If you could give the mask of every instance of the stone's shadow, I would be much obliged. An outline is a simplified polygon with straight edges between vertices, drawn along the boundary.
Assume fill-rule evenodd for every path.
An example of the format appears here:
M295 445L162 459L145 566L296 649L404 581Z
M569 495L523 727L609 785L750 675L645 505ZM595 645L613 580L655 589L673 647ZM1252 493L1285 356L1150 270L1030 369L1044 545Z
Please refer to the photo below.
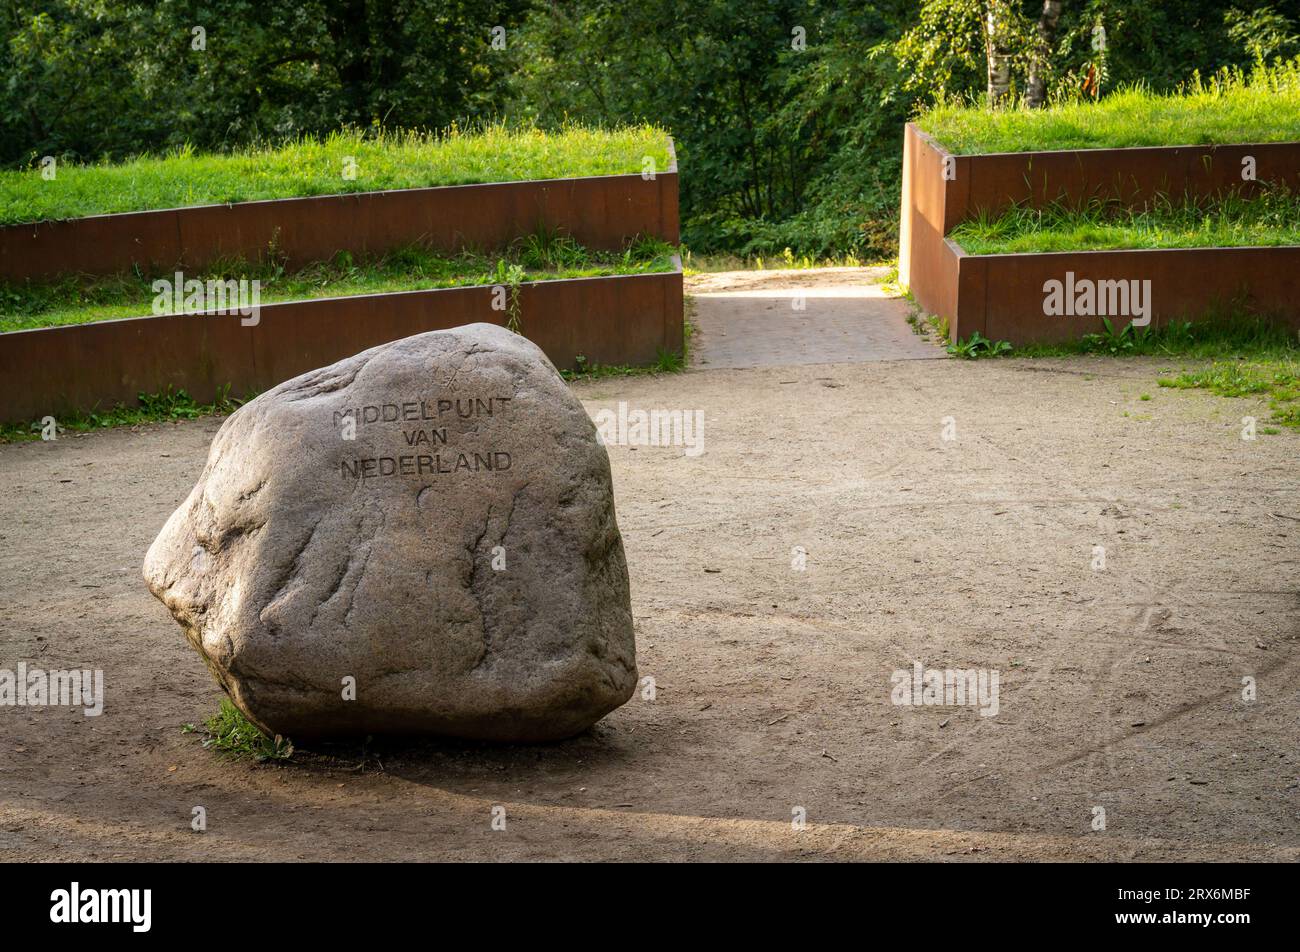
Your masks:
M571 771L575 780L590 779L593 771L618 773L646 770L670 752L664 749L664 737L681 738L679 731L647 731L641 738L634 732L601 723L569 739L542 743L510 744L442 738L391 735L336 741L314 741L295 748L293 758L279 766L307 774L336 776L341 773L366 774L382 773L421 785L433 785L452 792L463 792L486 783L525 783L545 778L551 781Z

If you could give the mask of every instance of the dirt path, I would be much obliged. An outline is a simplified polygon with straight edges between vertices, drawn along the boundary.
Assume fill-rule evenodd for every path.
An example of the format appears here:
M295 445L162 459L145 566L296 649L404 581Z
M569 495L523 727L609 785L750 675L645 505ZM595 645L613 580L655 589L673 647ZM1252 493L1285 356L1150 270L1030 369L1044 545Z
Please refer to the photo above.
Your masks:
M907 307L900 298L886 296L879 283L888 269L877 267L771 271L747 271L700 274L688 279L687 286L695 301L692 365L700 369L743 368L907 359L935 359L947 357L937 345L914 333L906 321Z
M494 748L452 743L392 744L299 753L288 767L222 761L178 728L215 710L219 691L166 612L145 590L138 571L146 547L197 477L217 422L208 419L0 448L0 666L103 667L108 701L98 719L64 708L0 708L0 859L1013 859L1300 859L1296 681L1300 679L1300 487L1296 433L1240 440L1237 420L1259 404L1155 388L1156 361L900 361L708 371L577 384L589 411L618 405L705 411L705 453L692 459L676 448L609 448L632 581L641 675L656 679L655 700L636 698L583 737L547 747ZM904 707L891 704L891 673L917 661L930 668L995 668L1000 675L999 713L983 718L974 707ZM208 832L190 832L193 806L207 808ZM1242 702L1242 677L1257 678L1258 700ZM505 806L507 830L491 830L491 808ZM1106 570L1092 569L1095 545L1106 547ZM1106 830L1092 831L1096 807L1105 808ZM807 829L791 829L795 809L806 810ZM944 417L952 417L956 440L943 441ZM794 568L795 546L807 550L804 571Z

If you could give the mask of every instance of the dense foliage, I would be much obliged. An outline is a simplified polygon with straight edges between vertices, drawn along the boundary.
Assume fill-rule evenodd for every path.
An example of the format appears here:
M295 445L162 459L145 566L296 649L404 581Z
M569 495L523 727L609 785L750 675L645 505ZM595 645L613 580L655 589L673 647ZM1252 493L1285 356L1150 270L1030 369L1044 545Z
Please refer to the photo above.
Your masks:
M889 254L895 234L902 122L926 102L984 93L991 48L996 48L1006 88L1019 97L1037 77L1049 100L1099 96L1134 81L1164 91L1200 72L1300 53L1300 0L1063 0L1046 34L1041 0L636 0L158 0L149 3L100 0L7 0L0 5L0 164L26 168L45 155L84 161L162 151L188 144L200 150L221 150L348 126L364 129L432 128L502 118L556 125L568 119L603 124L649 121L672 129L682 162L685 241L698 251Z

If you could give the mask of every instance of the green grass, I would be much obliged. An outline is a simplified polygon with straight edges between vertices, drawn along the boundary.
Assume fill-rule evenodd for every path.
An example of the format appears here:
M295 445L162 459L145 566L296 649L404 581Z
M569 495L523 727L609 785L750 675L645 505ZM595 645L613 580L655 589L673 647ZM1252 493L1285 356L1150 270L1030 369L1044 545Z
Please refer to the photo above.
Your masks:
M1177 374L1167 369L1156 382L1160 388L1205 389L1222 397L1254 397L1267 399L1271 415L1266 422L1300 431L1300 335L1265 316L1250 315L1235 305L1212 307L1205 319L1197 322L1177 322L1155 329L1116 325L1105 319L1103 332L1089 334L1074 342L1015 347L1004 341L991 341L976 332L970 339L954 341L947 348L951 355L971 359L1004 357L1031 358L1099 356L1106 357L1160 357L1187 361ZM946 340L946 328L931 316L923 314L912 299L909 320L915 327L932 329ZM1281 431L1276 427L1260 426L1256 432L1273 436ZM1151 393L1139 393L1140 402L1151 402Z
M467 255L448 261L416 248L375 260L366 265L344 264L342 259L295 274L279 287L293 297L309 279L323 282L306 289L320 294L343 293L340 288L354 288L353 293L380 288L380 282L391 280L393 288L407 289L418 282L412 276L414 265L440 266L470 262L488 270L459 277L474 284L519 277L526 281L582 273L573 264L595 260L607 261L609 267L585 269L587 273L635 273L671 270L672 247L653 239L638 240L622 253L603 255L590 253L564 237L539 233L516 244L508 258L482 259ZM139 314L137 306L111 302L113 296L152 294L147 281L138 275L84 286L71 282L36 288L7 289L30 307L35 304L52 308L38 313L27 313L24 326L44 326L43 321L105 319L118 315L115 308ZM139 406L98 407L56 421L59 432L87 432L104 428L164 422L231 413L256 394L232 398L227 387L212 404L199 404L184 390L138 395ZM559 371L568 380L679 372L685 367L688 351L678 354L660 351L654 364L646 367L596 365L580 356L574 368ZM23 424L0 424L0 443L41 440L44 423L39 419ZM0 308L0 327L11 330L16 317ZM15 303L0 285L0 305L7 307ZM686 319L686 346L688 350L692 325ZM559 270L528 270L519 261L535 269L550 267Z
M1037 345L1014 349L1013 356L1025 357L1073 356L1090 354L1110 356L1155 356L1202 362L1202 366L1184 367L1174 376L1163 376L1156 381L1160 388L1203 389L1224 397L1259 397L1267 399L1272 415L1268 422L1300 431L1300 336L1268 319L1244 315L1238 308L1220 309L1204 321L1175 323L1153 330L1126 325L1121 328L1107 322L1104 333L1087 335L1077 342L1060 345ZM1271 428L1261 428L1258 433L1277 433ZM1150 394L1143 394L1138 399L1148 402Z
M850 253L841 256L816 258L808 255L795 255L789 247L780 254L768 256L753 255L744 257L726 253L712 254L697 254L687 249L682 254L684 272L688 276L698 274L750 270L803 270L833 267L866 267L885 264L890 262L863 260Z
M0 172L0 224L197 205L402 188L642 172L645 157L652 157L659 171L668 169L667 132L649 124L607 130L570 126L558 132L490 125L471 132L452 129L435 135L415 132L380 134L337 132L322 140L307 138L272 147L252 148L228 154L197 154L185 148L163 156L146 156L121 164L59 165L54 180L43 179L39 168ZM355 178L344 178L345 162L355 160Z
M1269 358L1217 361L1204 368L1185 370L1173 378L1159 379L1158 386L1176 389L1205 389L1224 397L1262 397L1268 400L1271 413L1269 422L1300 431L1300 353L1289 357L1280 355ZM1258 433L1276 433L1272 428L1260 428Z
M938 105L918 118L919 126L955 154L1119 147L1300 141L1300 62L1299 58L1287 62L1257 67L1251 73L1225 70L1206 82L1197 75L1181 90L1164 96L1142 88L1122 89L1096 102L1062 101L1043 109L1029 109L1020 104L994 109L978 104L953 103Z
M289 760L293 753L292 741L278 736L272 738L263 733L227 698L222 698L218 712L204 722L208 737L202 744L206 748L236 757L246 757L261 761ZM188 724L181 727L184 733L198 732L196 725Z
M1264 189L1251 199L1234 193L1214 199L1159 200L1143 210L1130 211L1117 202L1093 202L1079 209L1056 204L1040 210L1017 206L995 217L984 214L955 226L949 236L969 254L982 255L1089 250L1300 245L1300 197L1281 187Z
M241 399L231 397L227 386L211 404L200 404L193 400L184 389L154 394L138 394L140 406L128 407L121 404L105 409L98 408L57 419L56 424L59 436L65 432L87 432L107 428L192 419L215 414L229 414L256 395L250 394ZM32 441L42 439L43 423L39 419L26 424L0 424L0 443Z
M584 355L578 355L575 359L575 367L571 369L559 369L561 376L568 382L611 378L661 374L666 373L679 373L685 369L687 359L686 354L673 353L660 348L654 364L643 366L621 365L605 365L590 363Z
M1048 357L1081 355L1178 357L1201 360L1300 359L1300 338L1281 324L1264 316L1249 315L1237 304L1217 305L1210 303L1204 317L1196 322L1175 322L1156 328L1114 324L1103 318L1105 330L1068 343L1027 345L1015 348L1012 354L1025 357Z
M260 303L339 296L487 284L513 284L552 279L672 271L674 247L656 239L637 239L621 252L589 252L569 237L542 231L515 242L504 254L489 256L468 252L448 258L421 246L410 246L382 256L355 256L343 251L331 259L289 273L273 257L257 265L232 261L184 276L188 280L260 280ZM69 277L50 283L0 284L0 332L150 315L154 307L153 275L135 273L100 279ZM172 312L172 300L167 295L161 313Z

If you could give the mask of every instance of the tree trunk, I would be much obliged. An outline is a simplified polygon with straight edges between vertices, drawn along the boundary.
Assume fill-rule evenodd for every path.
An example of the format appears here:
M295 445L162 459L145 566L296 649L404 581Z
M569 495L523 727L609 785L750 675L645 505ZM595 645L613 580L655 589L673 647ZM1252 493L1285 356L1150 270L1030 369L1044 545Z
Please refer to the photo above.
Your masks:
M1026 96L1026 104L1032 108L1040 108L1046 104L1047 92L1046 76L1049 65L1062 6L1061 0L1045 0L1037 26L1037 41L1030 62Z
M1010 95L1012 54L1009 41L1010 11L1007 6L1007 0L990 0L987 6L986 23L986 51L988 74L988 96L991 104L1000 104Z

